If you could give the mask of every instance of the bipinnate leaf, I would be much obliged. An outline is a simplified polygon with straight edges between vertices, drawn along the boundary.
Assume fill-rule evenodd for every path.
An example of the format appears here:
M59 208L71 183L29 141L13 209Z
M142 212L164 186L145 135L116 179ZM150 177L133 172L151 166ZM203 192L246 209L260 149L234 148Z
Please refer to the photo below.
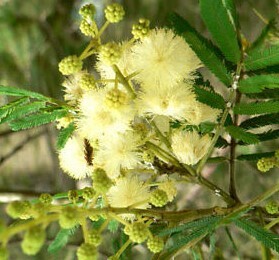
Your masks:
M42 113L33 114L25 118L23 118L13 121L9 123L10 126L13 131L17 131L31 128L39 126L45 124L47 124L65 116L68 112L64 109L59 108L49 112L40 112Z
M260 34L254 42L253 42L248 51L250 51L248 52L254 51L258 48L263 47L264 42L268 34L274 26L275 24L275 20L273 19L268 22L268 23L262 30Z
M0 107L0 121L4 118L8 116L10 114L18 107L22 105L27 103L29 100L29 98L25 97L18 99L9 103L5 105Z
M75 227L71 229L61 229L57 234L55 238L52 242L48 247L47 251L52 254L56 253L57 252L63 248L68 242L69 237L73 235L75 233L76 229Z
M253 237L267 247L272 249L279 253L279 238L278 234L276 234L272 233L258 225L254 222L246 219L239 219L234 222L236 225L238 227L245 231L248 234Z
M264 102L259 102L243 103L237 104L234 108L234 112L235 114L246 115L267 114L276 113L279 113L279 101L268 101Z
M213 38L224 55L226 59L234 63L236 63L240 60L241 54L238 42L237 35L237 29L236 14L234 5L233 0L200 0L200 7L201 15L207 27Z
M205 38L194 29L187 21L177 14L174 13L169 16L171 27L175 32L177 34L184 38L184 39L189 45L206 67L223 83L227 86L231 85L232 80L232 76L227 69L221 57L220 52L209 40Z
M65 145L67 141L72 135L75 129L75 127L74 123L70 123L69 125L61 130L60 131L58 135L56 146L58 150L62 149Z
M194 86L194 91L197 97L197 99L198 101L207 105L214 108L220 109L224 109L225 107L225 102L222 96L219 94L213 91L206 90L206 89L199 86Z
M246 161L257 161L262 158L266 157L266 158L274 156L275 152L266 152L264 153L259 153L247 154L239 155L237 158L237 160Z
M232 125L226 127L226 131L234 138L242 141L247 144L254 144L259 142L259 140L256 134L251 133L246 131L240 127Z
M279 63L279 44L269 47L256 49L255 51L248 52L247 58L244 61L244 65L246 70L249 71L254 70L263 69L270 66L278 65Z
M242 93L258 93L262 92L265 88L272 89L279 88L279 76L275 74L271 74L269 75L257 75L240 81L239 84L239 91Z
M4 117L0 119L0 123L9 122L27 115L38 111L46 106L46 102L42 101L37 101L24 105L16 106L13 110Z
M241 127L245 129L250 129L257 128L269 125L279 124L279 113L277 114L270 114L253 117L246 120L241 123L240 126Z
M18 96L34 98L40 100L45 100L45 101L49 100L49 98L41 94L34 92L26 90L13 87L9 87L0 85L0 95L14 96Z

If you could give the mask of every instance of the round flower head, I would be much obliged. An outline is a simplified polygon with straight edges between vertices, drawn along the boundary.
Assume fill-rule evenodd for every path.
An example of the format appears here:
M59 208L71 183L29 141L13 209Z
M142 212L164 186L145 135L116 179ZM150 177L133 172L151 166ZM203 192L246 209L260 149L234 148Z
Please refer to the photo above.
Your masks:
M181 162L190 165L195 165L206 153L211 143L211 139L209 135L205 135L201 137L196 131L190 132L177 131L173 134L172 139L172 148L174 153Z
M110 42L106 44L101 46L100 49L99 56L99 60L108 65L112 65L117 63L121 56L121 46L114 42Z
M184 40L180 37L175 35L171 30L159 29L155 29L150 31L148 35L143 38L141 42L136 43L132 49L133 55L133 69L139 73L136 78L141 82L152 85L156 84L173 85L184 78L189 80L193 78L192 73L202 65L195 54Z
M60 61L59 66L59 71L64 75L70 75L78 72L81 71L82 67L82 62L76 55L73 55L66 57Z
M176 119L187 119L191 114L194 109L194 104L196 103L195 96L189 84L183 82L179 84L172 87L168 86L163 87L153 86L143 87L143 92L139 94L137 101L138 109L140 114L151 114L167 116Z
M133 35L135 39L141 39L145 37L149 33L150 29L149 30L150 21L146 19L142 18L140 18L138 23L133 25L132 30L132 35Z
M64 93L65 91L64 97L65 101L66 101L71 105L75 106L81 97L84 92L84 90L80 87L79 83L80 77L83 75L79 73L68 77L62 84L62 85L64 88Z
M116 184L110 188L107 194L109 203L111 207L115 207L117 208L134 206L136 208L145 209L149 207L148 201L150 197L150 191L149 187L139 180L138 176L134 175L132 176L124 177L116 180Z
M116 23L120 22L123 18L125 14L125 12L123 8L120 4L116 3L114 3L112 4L107 6L105 10L105 16L107 20L111 23Z
M87 177L92 171L92 167L86 159L84 150L85 148L84 144L84 140L82 138L75 136L73 136L73 137L69 139L64 147L60 150L59 157L60 165L63 170L70 176L75 179L81 179Z
M94 5L92 4L87 4L83 6L82 6L79 11L79 14L84 18L90 18L92 19L96 12L96 9Z
M108 137L101 140L100 142L100 146L95 158L95 163L100 166L106 171L108 176L113 179L118 177L121 169L131 169L137 166L140 162L141 158L139 153L137 149L140 144L140 137L131 131L124 132L126 133L116 135L112 138Z
M92 20L88 21L87 19L82 19L80 25L80 27L79 28L82 33L86 36L95 37L97 35L98 31L97 25L96 25L95 21L90 21Z
M81 118L78 123L78 127L82 135L88 139L93 140L101 138L108 134L110 136L118 133L119 132L125 132L129 127L131 120L133 120L135 112L133 107L129 103L116 107L112 107L107 105L107 100L108 89L101 89L97 91L87 91L80 100L80 104Z

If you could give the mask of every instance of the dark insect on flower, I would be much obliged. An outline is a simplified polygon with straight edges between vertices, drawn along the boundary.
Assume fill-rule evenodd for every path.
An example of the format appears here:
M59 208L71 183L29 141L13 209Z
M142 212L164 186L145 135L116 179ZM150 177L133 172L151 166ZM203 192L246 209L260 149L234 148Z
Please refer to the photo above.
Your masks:
M93 148L90 143L88 139L84 139L84 157L88 165L91 166L93 165L93 161L94 155Z

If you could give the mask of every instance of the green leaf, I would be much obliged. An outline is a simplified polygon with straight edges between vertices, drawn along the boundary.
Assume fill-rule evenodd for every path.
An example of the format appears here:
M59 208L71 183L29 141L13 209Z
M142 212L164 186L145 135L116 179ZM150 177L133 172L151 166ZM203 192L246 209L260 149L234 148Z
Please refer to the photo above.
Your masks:
M61 129L58 135L57 140L56 146L58 150L62 149L65 145L67 141L72 135L75 129L75 127L74 123L70 123L66 128Z
M279 88L274 88L276 89L265 89L261 91L263 92L257 93L246 93L246 96L251 99L260 99L258 100L264 99L268 99L279 100Z
M228 60L234 63L236 63L240 60L241 54L238 42L236 30L237 30L236 26L235 17L235 9L234 5L233 0L200 0L200 5L201 15L207 27L213 38L219 47L226 58Z
M267 101L265 102L259 102L243 103L237 104L234 108L234 114L249 115L264 114L279 113L279 101Z
M239 219L234 222L236 225L238 227L245 231L245 232L253 237L267 247L272 249L279 253L279 239L278 234L275 234L270 232L253 222L249 220L245 219Z
M271 74L267 75L257 75L240 81L239 84L239 91L242 93L259 93L263 91L266 88L272 89L279 88L279 77L278 75L274 75Z
M257 135L251 133L246 131L240 127L232 125L226 127L226 131L234 138L242 141L247 144L254 144L259 142Z
M264 48L256 49L256 50L249 53L248 54L247 58L244 60L244 64L247 71L254 70L262 69L270 66L277 65L279 64L279 46L278 44L268 48Z
M225 107L225 101L221 95L213 91L209 91L199 86L194 86L194 91L197 97L197 99L198 101L207 105L214 108L220 109L224 109Z
M111 220L108 224L108 225L107 227L110 232L114 233L118 230L119 226L119 222L115 220Z
M45 96L38 93L26 90L13 87L8 87L0 85L0 95L17 96L24 96L41 100L45 100L45 101L49 100L49 98Z
M223 217L215 216L209 216L211 217L206 217L196 220L190 222L174 227L161 230L157 233L154 233L159 236L163 236L170 235L174 233L178 233L182 231L190 230L195 229L202 228L213 223L215 223L221 219Z
M239 251L235 243L230 231L228 227L225 227L225 230L231 244L238 257L239 260L241 259Z
M257 153L251 154L247 154L239 155L237 158L237 160L248 161L257 161L262 158L266 157L270 157L274 156L275 152L275 151L273 152Z
M77 229L77 228L73 227L75 228L69 229L61 229L56 236L53 242L49 245L47 250L48 252L53 254L57 252L61 249L67 244L69 237L73 235Z
M173 13L169 18L171 26L175 33L183 37L185 41L186 41L196 54L203 63L219 80L227 86L231 84L232 80L232 76L228 71L219 55L219 50L208 40L201 35L185 20L177 14Z
M186 246L189 243L194 240L205 236L209 233L213 232L220 219L220 217L215 217L215 220L212 216L210 221L206 221L207 223L205 226L203 222L203 225L199 227L197 225L192 231L188 233L180 232L172 237L172 243L170 246L166 246L165 252L161 255L159 259L170 259L170 255L171 256L181 248Z
M26 115L32 113L36 112L42 108L44 108L46 104L44 101L39 101L28 104L19 106L18 106L12 111L7 115L4 118L0 119L0 123L2 123L14 120Z
M251 118L244 121L239 126L245 129L250 129L257 128L269 125L278 124L279 124L279 113L277 114L271 114L263 115Z
M259 141L262 142L272 140L279 138L279 129L275 130L270 130L266 132L258 134L257 135ZM240 142L239 141L239 145L245 145L244 143Z
M17 131L25 129L27 129L35 127L55 121L55 120L60 118L66 116L67 112L66 110L60 108L49 112L44 112L36 114L32 114L31 116L14 121L9 123L10 126L13 131Z
M274 19L273 19L269 21L267 25L263 28L260 34L256 40L254 41L248 51L249 52L253 51L258 48L262 46L266 38L266 37L271 30L273 27L274 29L275 21Z
M17 107L22 105L28 102L30 100L26 97L25 97L18 99L9 103L5 105L0 107L0 119L1 119L6 117L14 111Z

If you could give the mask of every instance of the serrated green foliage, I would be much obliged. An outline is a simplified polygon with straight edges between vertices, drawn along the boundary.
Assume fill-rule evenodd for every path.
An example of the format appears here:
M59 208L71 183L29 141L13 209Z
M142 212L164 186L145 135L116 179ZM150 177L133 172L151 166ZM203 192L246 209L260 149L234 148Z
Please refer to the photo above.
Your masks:
M267 25L263 28L259 36L258 37L252 44L248 51L249 52L253 50L253 51L260 47L262 47L263 44L268 34L274 26L275 22L275 20L273 19L269 21Z
M270 157L274 156L275 152L275 151L273 152L258 153L250 154L245 154L237 156L237 160L246 161L257 161L262 158L266 157Z
M159 259L167 259L171 256L181 248L185 246L192 241L199 238L203 237L212 232L213 232L216 227L216 226L220 220L220 217L211 217L207 218L203 218L208 220L201 224L203 225L198 226L198 225L189 232L180 232L171 237L172 242L171 245L166 245L165 248L165 252L163 252Z
M272 140L279 138L279 129L275 130L270 130L266 132L258 134L257 135L259 142L262 142ZM239 145L245 145L245 143L239 142Z
M43 101L36 101L38 102L33 102L25 105L17 106L13 109L10 113L0 120L0 123L8 122L19 118L27 115L28 114L36 112L41 109L45 107L46 103Z
M224 138L220 137L219 137L215 145L215 147L219 148L223 148L229 146L229 144Z
M278 44L267 48L263 48L257 49L248 53L247 57L244 61L244 65L246 70L248 71L262 69L270 66L277 65L279 64L279 46Z
M161 236L171 235L171 234L180 232L188 230L197 229L202 228L213 223L215 223L221 219L223 217L215 216L209 216L211 217L206 217L196 220L180 225L175 227L169 228L164 229L159 231L156 235Z
M245 231L245 232L253 237L267 247L272 249L279 253L279 239L278 234L275 234L270 232L251 221L246 219L239 219L234 222L236 225L238 227Z
M55 238L52 242L48 247L47 251L52 254L56 253L57 252L63 248L68 242L69 237L73 235L74 235L75 231L76 233L77 228L75 227L71 229L61 229L57 234Z
M257 99L261 100L264 99L268 99L279 100L279 88L275 89L264 89L262 92L258 93L246 93L246 96L251 99Z
M194 86L194 91L196 95L198 101L207 105L214 108L220 109L224 109L225 107L225 101L221 95L213 91L209 91L199 86Z
M216 237L215 233L211 233L213 234L210 234L209 241L209 248L210 250L209 255L209 259L212 259L215 253L216 247Z
M57 138L56 146L58 150L62 149L65 145L67 141L72 135L75 129L75 127L74 123L70 123L66 128L64 128L61 130L60 131Z
M114 233L118 230L119 226L119 222L115 220L111 220L108 224L108 225L107 227L110 232Z
M234 5L232 0L214 0L216 1L208 0L200 0L200 7L201 15L207 27L213 38L219 47L226 58L228 60L236 64L240 59L241 55L237 37L236 29L235 16L235 10Z
M199 131L203 134L209 133L213 131L216 126L216 124L211 122L202 122L199 126Z
M5 105L0 107L0 119L2 119L6 117L14 111L17 107L27 103L29 100L29 98L25 97L18 99L9 103Z
M26 90L13 87L9 87L3 86L0 85L0 95L15 96L20 96L33 98L46 101L50 99L49 98L45 96L38 93Z
M246 115L267 114L274 113L279 113L279 101L268 101L264 102L259 102L243 103L237 104L234 108L234 112L235 114Z
M266 88L272 89L279 88L279 76L277 75L272 74L268 75L257 75L240 81L239 84L239 88L238 88L241 93L259 93L263 91Z
M241 259L238 248L237 247L232 236L230 231L228 227L225 227L225 230L231 244L237 255L239 260Z
M226 127L226 131L235 139L240 140L247 144L254 144L259 142L258 136L252 133L247 132L243 129L240 127L232 125Z
M67 112L66 110L59 108L58 109L48 112L42 112L37 114L33 114L25 118L19 119L9 123L9 125L13 131L17 131L31 128L50 123L62 117L66 116Z
M278 124L279 124L279 113L277 114L271 114L263 115L247 119L240 124L240 128L241 127L245 129L250 129L257 128L269 125Z
M231 75L224 64L220 56L219 51L209 40L205 38L201 35L185 20L179 15L174 13L170 16L169 21L170 19L171 26L175 33L183 37L199 58L208 69L223 83L227 86L231 85L232 79Z

